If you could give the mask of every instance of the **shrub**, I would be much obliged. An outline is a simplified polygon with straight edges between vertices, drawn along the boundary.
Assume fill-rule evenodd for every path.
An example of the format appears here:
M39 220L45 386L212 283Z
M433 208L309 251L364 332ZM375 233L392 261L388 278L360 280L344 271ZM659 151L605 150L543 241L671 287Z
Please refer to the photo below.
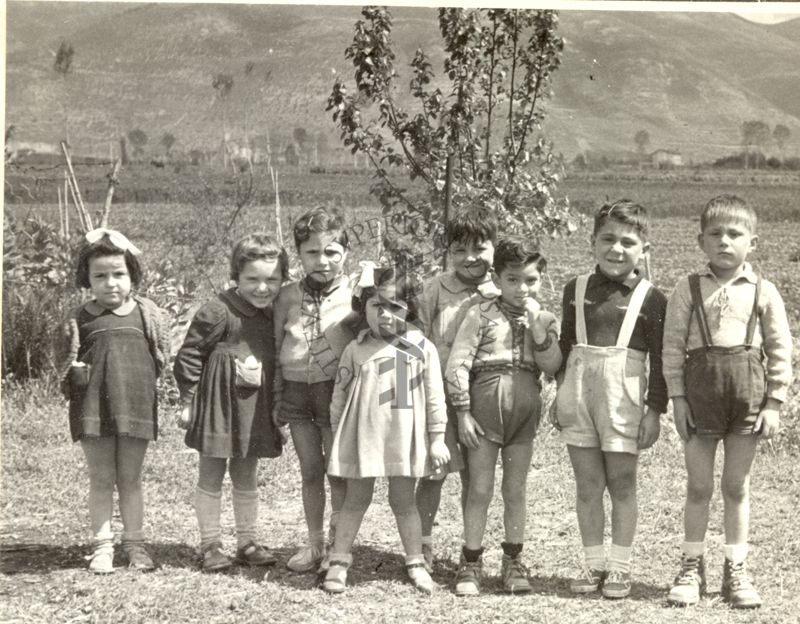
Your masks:
M70 241L61 235L54 226L38 218L13 218L7 214L4 223L3 269L4 273L3 301L2 378L26 379L55 371L58 365L57 356L61 333L61 324L69 308L78 302L80 296L72 284L72 268L74 264Z

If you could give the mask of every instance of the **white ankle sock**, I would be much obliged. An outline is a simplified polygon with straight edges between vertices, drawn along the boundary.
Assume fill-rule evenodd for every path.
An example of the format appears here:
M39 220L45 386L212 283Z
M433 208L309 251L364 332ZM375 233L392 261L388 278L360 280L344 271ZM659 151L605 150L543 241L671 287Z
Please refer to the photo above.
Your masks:
M586 566L590 569L597 570L606 570L606 561L604 545L600 545L592 546L585 546L583 547Z
M216 493L208 492L198 487L197 486L195 494L195 509L200 530L200 543L201 547L206 546L212 543L221 541L220 515L221 511L221 491Z
M740 563L746 560L748 550L748 546L747 542L742 544L724 544L723 549L725 558L734 563Z
M693 558L698 557L704 555L705 551L705 541L697 542L691 542L685 541L683 544L683 548L682 553L687 557Z
M622 572L630 572L630 565L632 553L632 547L623 547L612 543L609 551L608 564L608 569Z
M232 498L236 529L237 539L237 546L241 548L252 542L256 544L256 529L258 514L258 494L257 490L247 491L238 490L234 488L232 492Z

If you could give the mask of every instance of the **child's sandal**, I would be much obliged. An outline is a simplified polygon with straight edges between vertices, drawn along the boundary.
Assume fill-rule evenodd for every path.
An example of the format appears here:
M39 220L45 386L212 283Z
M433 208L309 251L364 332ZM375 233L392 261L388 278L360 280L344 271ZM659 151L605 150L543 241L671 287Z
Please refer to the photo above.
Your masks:
M329 562L329 566L322 584L322 589L328 593L337 594L343 593L346 589L347 573L349 567L352 561L352 556L346 558L341 555L332 554Z
M141 542L123 542L122 549L128 560L128 568L143 572L155 570L156 566L149 554Z
M436 585L427 570L424 561L410 563L406 565L407 573L414 587L421 592L429 595L433 593Z
M254 542L250 542L237 550L237 561L250 566L271 566L277 564L277 559L266 549L262 546Z
M103 575L114 573L113 560L113 544L112 543L95 546L92 554L86 557L89 562L88 571L94 574Z

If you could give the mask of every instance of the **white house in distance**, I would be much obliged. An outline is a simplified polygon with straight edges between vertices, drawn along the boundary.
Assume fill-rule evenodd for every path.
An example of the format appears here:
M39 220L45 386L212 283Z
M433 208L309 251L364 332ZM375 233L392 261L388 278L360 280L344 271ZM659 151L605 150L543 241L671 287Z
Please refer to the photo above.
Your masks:
M657 169L661 169L679 167L683 166L682 156L679 152L663 149L658 149L650 155L652 166Z

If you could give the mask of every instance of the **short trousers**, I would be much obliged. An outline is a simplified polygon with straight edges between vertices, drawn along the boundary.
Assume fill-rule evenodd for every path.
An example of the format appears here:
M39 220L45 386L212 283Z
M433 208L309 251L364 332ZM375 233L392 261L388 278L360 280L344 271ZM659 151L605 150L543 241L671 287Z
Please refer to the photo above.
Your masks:
M684 367L686 397L691 409L695 425L694 432L697 436L721 438L728 434L745 435L759 434L755 427L759 413L766 402L766 380L760 350L743 346L731 347L710 346L697 349L690 352Z
M565 376L556 398L556 416L561 430L561 438L566 444L579 447L598 448L605 452L621 452L638 454L638 431L644 411L644 398L646 386L646 353L622 347L597 347L586 345L576 345L569 354Z
M284 380L280 408L280 420L285 424L311 422L320 427L330 427L330 407L334 385L334 380L312 383L307 383Z
M541 416L540 386L533 372L521 369L478 372L470 383L470 410L473 417L484 431L484 438L502 447L518 444L529 444L535 439Z

